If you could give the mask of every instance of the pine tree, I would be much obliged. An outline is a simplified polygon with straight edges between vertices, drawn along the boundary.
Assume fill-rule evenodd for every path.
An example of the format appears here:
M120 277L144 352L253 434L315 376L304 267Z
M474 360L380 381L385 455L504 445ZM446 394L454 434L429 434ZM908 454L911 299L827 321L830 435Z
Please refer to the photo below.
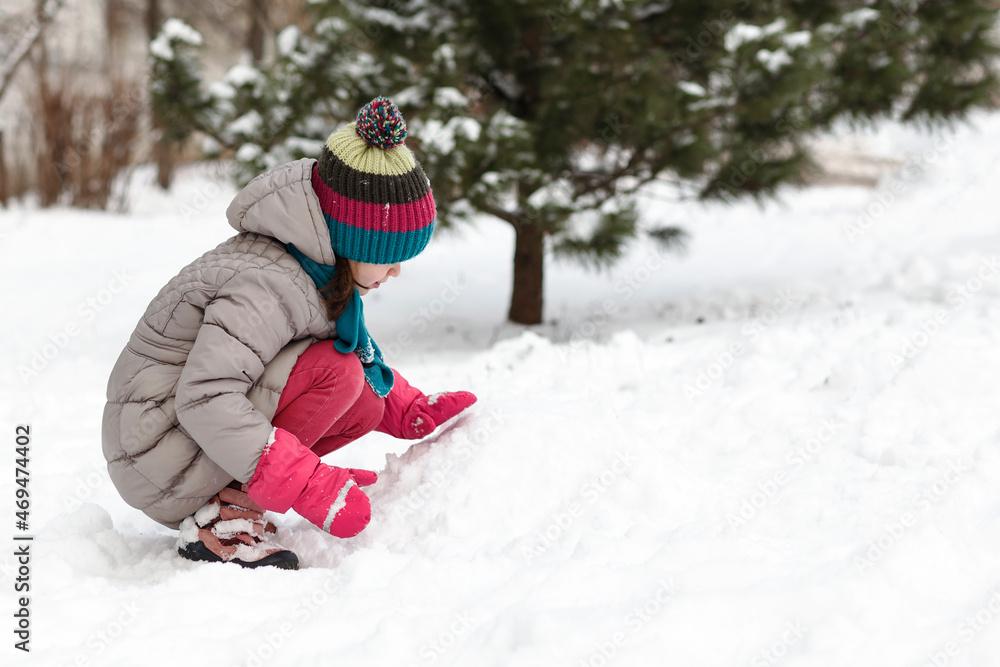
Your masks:
M211 118L209 132L228 145L249 142L240 152L253 169L291 156L302 138L321 139L332 121L350 119L352 110L377 94L390 94L409 121L411 142L434 187L442 225L487 213L512 225L516 233L511 321L532 324L542 321L543 269L547 252L573 256L599 266L613 262L643 229L637 216L636 193L655 179L674 182L708 200L768 196L781 184L799 182L810 164L803 139L844 117L861 123L889 117L908 122L945 123L989 102L998 85L992 62L999 49L988 37L997 17L987 0L841 0L750 2L746 0L564 0L558 3L527 0L379 0L367 2L313 2L319 20L313 35L279 36L280 58L245 98L174 97L170 100ZM669 244L682 238L680 229L645 225L654 240ZM261 123L237 122L242 135L224 122L252 109L261 116Z
M152 104L164 128L163 141L185 142L197 131L205 135L204 152L211 157L228 152L236 159L238 182L245 183L263 171L287 161L308 156L317 156L332 125L352 117L365 101L362 90L374 87L368 76L370 56L363 51L372 41L341 17L327 16L317 22L311 35L304 35L293 25L278 34L275 62L257 67L246 63L232 67L221 80L205 85L196 51L203 41L199 32L178 18L169 19L160 34L150 44Z

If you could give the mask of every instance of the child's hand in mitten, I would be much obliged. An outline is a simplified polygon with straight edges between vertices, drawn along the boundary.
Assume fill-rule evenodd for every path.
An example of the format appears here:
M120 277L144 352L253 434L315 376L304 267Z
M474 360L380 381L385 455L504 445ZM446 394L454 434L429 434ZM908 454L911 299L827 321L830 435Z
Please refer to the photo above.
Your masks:
M339 468L322 463L317 455L301 443L296 436L280 428L275 428L269 441L262 454L251 479L247 484L247 496L265 509L284 513L291 508L326 532L341 538L356 536L369 523L371 512L370 500L360 488L377 482L377 474L371 471Z
M466 391L439 393L429 397L421 396L414 401L406 415L403 425L403 431L406 438L411 439L421 438L432 432L436 427L453 417L476 402L476 396Z
M377 430L402 439L417 439L426 436L439 426L476 402L476 398L472 393L464 391L441 393L429 397L406 381L395 369L393 390L385 397L385 409L382 420Z
M360 487L374 484L378 477L374 472L354 469L344 469L321 463L314 470L301 494L292 505L292 509L325 531L335 536L343 538L352 537L361 532L370 521L371 511L370 501Z

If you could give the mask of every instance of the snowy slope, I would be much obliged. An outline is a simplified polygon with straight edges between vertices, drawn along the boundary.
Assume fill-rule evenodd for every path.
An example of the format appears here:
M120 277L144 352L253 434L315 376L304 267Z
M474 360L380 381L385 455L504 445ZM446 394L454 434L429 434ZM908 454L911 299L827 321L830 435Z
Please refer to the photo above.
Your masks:
M988 665L1000 651L1000 490L1000 382L1000 274L995 189L1000 179L1000 115L983 116L946 138L888 126L864 138L874 148L906 163L874 190L844 187L785 192L765 207L646 203L649 220L682 224L693 236L687 255L665 257L639 246L610 273L596 276L557 262L547 275L547 323L529 332L503 323L509 294L511 233L491 221L438 239L393 282L366 299L369 329L396 366L425 391L470 388L481 401L454 424L415 444L375 433L326 458L331 464L378 469L372 524L357 538L337 541L293 514L276 517L283 539L303 560L300 572L256 571L186 562L173 553L174 535L121 502L102 470L100 420L107 374L147 302L180 267L230 235L222 215L234 190L209 170L191 170L168 196L145 188L130 216L22 209L0 212L0 263L6 303L0 334L7 350L0 391L11 452L15 423L32 425L32 654L14 652L9 629L3 655L33 665L217 665L789 665ZM0 561L5 618L14 611L12 547ZM4 461L0 489L13 536L13 452Z

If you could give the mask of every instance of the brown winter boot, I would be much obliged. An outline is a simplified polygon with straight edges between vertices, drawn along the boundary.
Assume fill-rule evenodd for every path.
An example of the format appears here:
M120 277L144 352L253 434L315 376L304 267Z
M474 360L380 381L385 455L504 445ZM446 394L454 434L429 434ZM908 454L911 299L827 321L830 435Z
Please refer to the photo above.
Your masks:
M178 552L183 557L195 561L230 562L249 568L273 566L285 569L298 569L298 560L295 554L265 540L265 535L277 532L274 524L264 520L262 508L249 498L237 481L222 490L192 516L186 518L181 522Z

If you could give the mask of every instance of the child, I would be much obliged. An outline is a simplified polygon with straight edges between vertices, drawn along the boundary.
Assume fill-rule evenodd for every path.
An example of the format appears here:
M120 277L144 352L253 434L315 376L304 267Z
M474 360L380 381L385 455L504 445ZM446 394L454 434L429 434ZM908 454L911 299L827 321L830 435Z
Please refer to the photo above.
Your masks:
M395 105L381 96L363 107L355 121L330 135L319 159L300 159L255 177L236 197L227 210L229 222L239 233L187 266L160 291L141 319L111 373L103 422L103 449L112 481L126 502L168 527L180 529L178 552L187 559L296 569L298 557L272 542L273 525L263 519L263 511L295 511L332 535L344 538L358 534L370 520L370 502L361 488L377 481L375 472L329 466L318 458L375 429L399 438L420 439L477 400L470 392L456 392L427 397L389 367L365 328L361 296L400 275L400 263L421 253L432 235L436 212L429 181L404 144L405 124Z

